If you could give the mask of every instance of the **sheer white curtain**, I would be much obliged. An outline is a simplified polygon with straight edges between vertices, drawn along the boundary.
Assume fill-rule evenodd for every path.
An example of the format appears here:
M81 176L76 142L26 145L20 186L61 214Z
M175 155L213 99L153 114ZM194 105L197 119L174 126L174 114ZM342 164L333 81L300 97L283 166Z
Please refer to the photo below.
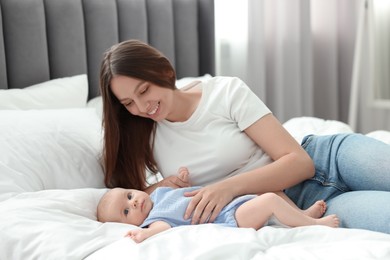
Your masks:
M390 55L389 51L390 45L390 3L386 0L359 0L357 3L359 10L358 25L357 46L355 54L354 73L352 88L351 102L351 111L350 121L352 126L359 132L365 133L376 130L390 130L390 102L388 94L390 89L390 79L389 75L390 69ZM380 97L376 96L380 92L382 92L383 98L387 98L387 100L380 100ZM378 83L382 86L382 91L375 91ZM373 2L376 6L375 11L373 8Z
M376 0L372 1L373 5L373 12L375 23L371 29L374 30L375 44L375 57L376 69L374 77L378 80L379 86L376 88L375 97L387 99L390 99L390 0Z
M267 0L263 2L262 11L264 31L265 48L263 50L265 53L265 58L266 96L265 101L280 120L285 121L293 117L303 115L310 116L314 114L314 100L312 83L313 79L313 63L312 40L310 29L310 6L308 0L295 1L275 0ZM249 11L254 18L259 11L255 6L257 1L250 0L250 6ZM251 49L258 48L254 44Z
M217 45L223 45L223 49L217 58L222 65L217 68L217 74L224 75L238 76L244 79L255 92L271 109L278 118L283 122L293 117L304 116L313 116L329 119L347 121L348 113L349 92L350 88L356 27L356 0L220 0L216 0L216 11L225 14L227 18L238 23L242 20L248 20L247 24L243 23L241 30L248 32L237 37L246 37L246 41L232 47L229 43L230 39L237 36L234 30L221 41L218 35L218 24L216 29L217 33ZM246 16L233 11L229 14L220 10L230 4L241 4L246 1L247 9ZM241 52L244 56L240 56L239 62L233 58L236 51Z

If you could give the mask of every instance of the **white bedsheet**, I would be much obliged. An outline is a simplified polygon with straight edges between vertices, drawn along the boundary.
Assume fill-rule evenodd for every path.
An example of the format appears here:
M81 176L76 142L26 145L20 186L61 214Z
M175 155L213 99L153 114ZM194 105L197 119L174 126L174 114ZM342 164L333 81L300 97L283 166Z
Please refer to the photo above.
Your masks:
M0 203L0 219L1 241L0 245L1 259L86 259L90 260L125 259L241 259L390 259L390 235L375 232L353 229L334 229L327 227L317 226L293 228L265 227L257 231L250 229L229 228L211 224L173 228L157 235L139 244L134 243L131 239L123 237L127 230L137 227L118 223L100 223L96 221L96 206L99 199L106 189L90 189L86 188L71 190L50 190L24 193Z
M13 158L3 154L0 159L0 187L9 187L0 191L0 260L57 259L85 259L89 260L124 259L246 259L354 259L390 259L390 235L376 232L354 229L333 228L318 226L291 228L285 228L274 226L265 227L259 230L222 227L212 224L178 227L159 234L138 245L124 235L127 230L138 227L116 223L101 223L96 221L96 206L105 189L101 188L101 174L96 157L100 148L100 143L91 146L89 142L100 142L96 129L100 124L95 122L87 123L84 117L90 118L90 112L70 111L64 111L62 119L57 121L51 116L52 128L45 130L52 135L72 136L82 131L85 141L79 140L73 144L65 143L66 149L61 149L61 143L58 143L61 153L73 153L70 157L61 156L61 167L48 165L49 161L44 162L45 174L50 174L55 169L57 178L69 179L64 174L71 169L75 187L61 181L44 184L45 190L35 191L39 186L32 186L26 182L25 186L15 185L18 178L11 179L12 174L28 176L39 184L43 173L37 175L37 168L31 169L32 175L27 171L29 167L16 164ZM352 132L348 126L340 122L305 117L293 119L283 124L299 142L305 134L331 134L341 132ZM369 134L390 144L390 131L376 131ZM74 112L78 115L71 115L72 121L83 125L83 129L67 126L62 120ZM88 154L88 161L84 161L80 167L69 168L69 164L78 160L84 153ZM24 126L16 132L20 136L28 135ZM1 141L9 145L10 138L0 134ZM92 167L96 172L97 183L91 170L86 176L85 170ZM41 146L33 151L45 152L45 147ZM77 179L77 170L85 175ZM6 125L3 119L2 132ZM58 153L50 158L60 157ZM20 149L23 155L27 150ZM21 157L20 164L25 163ZM51 162L56 164L57 158ZM61 113L56 113L57 119ZM14 133L9 129L8 134Z
M334 229L322 226L302 227L288 229L273 227L265 227L257 231L253 229L238 229L218 226L211 224L179 227L167 231L147 240L140 244L136 244L128 238L123 238L106 247L86 259L91 260L114 259L189 259L193 260L238 259L295 259L300 260L327 259L349 259L353 260L364 259L390 259L390 235L360 230Z

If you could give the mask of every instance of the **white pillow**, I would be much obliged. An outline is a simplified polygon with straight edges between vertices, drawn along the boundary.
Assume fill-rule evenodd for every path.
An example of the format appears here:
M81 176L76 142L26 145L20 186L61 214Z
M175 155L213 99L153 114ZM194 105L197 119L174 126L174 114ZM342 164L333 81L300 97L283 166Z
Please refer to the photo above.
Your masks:
M48 189L64 189L90 187L97 188L104 187L104 176L100 161L102 146L102 138L101 121L96 115L95 110L86 108L73 109L37 110L0 110L0 200L13 196L15 193Z
M390 144L390 131L382 130L378 130L365 134L368 136L376 139L386 143L389 144Z
M23 110L32 109L51 109L66 108L85 107L87 102L88 94L88 83L86 74L76 75L78 76L66 77L52 80L22 89L16 89L0 90L0 109L19 109Z
M96 221L96 209L98 202L107 189L86 189L58 190L51 190L23 193L0 203L0 259L24 260L29 259L83 259L101 248L122 238L132 226L119 223L101 223Z
M102 97L100 96L99 96L92 99L87 102L87 107L95 109L96 113L100 119L102 119L103 109Z
M312 117L295 117L285 122L283 125L290 134L296 139L299 144L306 135L312 134L319 135L327 135L341 133L352 133L353 131L350 126L340 121L334 120L325 120L320 118Z

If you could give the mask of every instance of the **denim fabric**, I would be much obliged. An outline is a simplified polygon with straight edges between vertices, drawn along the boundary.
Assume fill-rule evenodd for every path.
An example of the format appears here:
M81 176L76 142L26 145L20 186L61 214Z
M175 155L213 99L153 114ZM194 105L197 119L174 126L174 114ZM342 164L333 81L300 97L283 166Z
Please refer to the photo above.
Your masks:
M390 233L390 145L361 134L339 134L335 135L319 136L310 135L305 137L302 142L302 146L313 159L316 169L314 177L284 191L300 208L306 209L316 201L322 199L328 203L328 210L325 214L337 214L340 218L342 227L361 228Z

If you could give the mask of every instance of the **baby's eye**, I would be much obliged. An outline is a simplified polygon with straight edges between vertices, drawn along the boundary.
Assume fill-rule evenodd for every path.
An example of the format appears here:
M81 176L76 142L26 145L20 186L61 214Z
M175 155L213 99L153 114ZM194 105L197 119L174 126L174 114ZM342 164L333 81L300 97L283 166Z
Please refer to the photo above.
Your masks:
M124 212L123 212L125 216L127 216L129 212L129 210L128 209L124 209Z
M130 201L132 198L132 194L130 192L127 196L127 197Z

